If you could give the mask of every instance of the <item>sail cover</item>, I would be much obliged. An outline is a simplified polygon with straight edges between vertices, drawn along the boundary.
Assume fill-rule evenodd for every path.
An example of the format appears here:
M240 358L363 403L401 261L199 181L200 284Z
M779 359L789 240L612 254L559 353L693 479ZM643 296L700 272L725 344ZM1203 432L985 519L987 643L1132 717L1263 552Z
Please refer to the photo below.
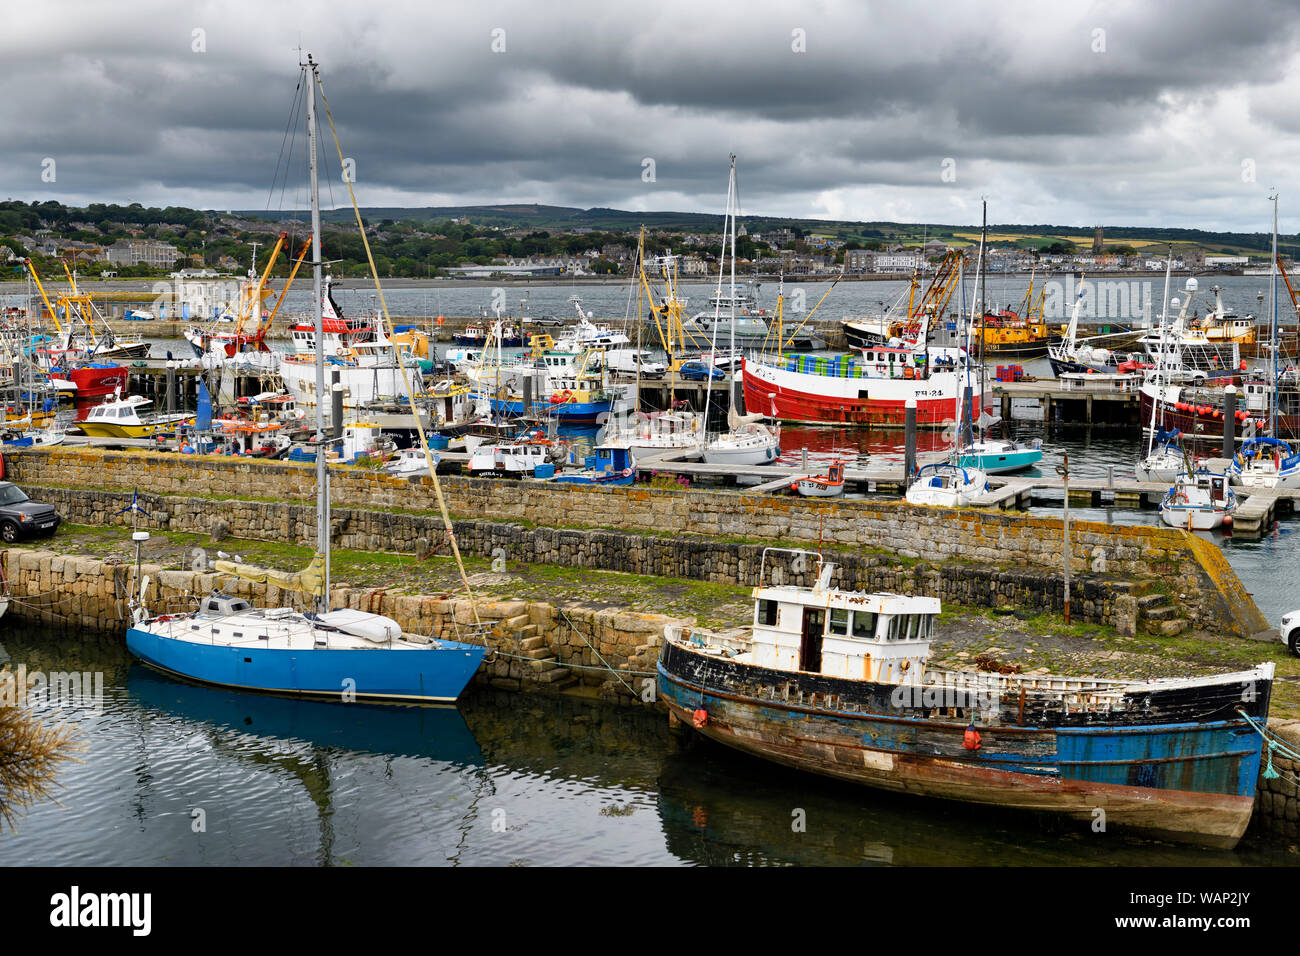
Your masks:
M325 577L325 559L323 553L317 553L307 567L297 572L283 572L272 569L262 568L231 561L214 561L213 566L218 573L227 574L255 583L266 583L284 589L315 597L323 596Z

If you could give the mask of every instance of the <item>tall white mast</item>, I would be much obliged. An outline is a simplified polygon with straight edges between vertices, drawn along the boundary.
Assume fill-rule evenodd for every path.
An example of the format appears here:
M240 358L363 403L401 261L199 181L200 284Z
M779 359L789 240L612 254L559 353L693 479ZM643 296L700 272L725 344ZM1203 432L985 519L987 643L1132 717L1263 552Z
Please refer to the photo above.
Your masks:
M1168 249L1159 338L1159 349L1154 380L1156 392L1152 410L1152 419L1148 447L1148 456L1153 455L1156 432L1156 415L1159 408L1162 426L1163 422L1164 379L1165 352L1166 348L1165 340L1166 324L1169 301L1172 263L1172 244Z
M317 79L317 67L309 53L305 70L309 72L307 98L308 142L312 223L313 310L316 348L316 439L317 517L317 550L325 556L324 591L318 599L318 611L328 611L330 582L330 528L328 474L325 457L327 449L324 420L324 404L330 397L326 394L323 358L324 341L323 332L321 233L319 190L317 160L318 155L315 86ZM333 423L337 428L342 423Z
M1274 208L1273 215L1272 254L1270 264L1271 356L1272 395L1270 402L1270 433L1274 439L1278 437L1277 417L1278 395L1277 355L1278 348L1277 333L1277 272L1278 194L1272 196Z
M728 367L732 373L729 377L729 405L728 428L734 428L733 420L735 413L735 376L734 372L735 338L736 279L735 275L736 253L736 222L738 201L736 195L735 170L735 154L730 154L729 201L731 216L730 303L730 335Z
M713 372L717 366L716 345L718 321L720 317L720 303L724 271L720 260L718 278L714 301L714 317L711 330L710 343L710 354L707 360L703 362L706 379L706 396L703 427L707 436ZM724 228L721 255L724 260L727 254L729 227L731 231L733 260L732 265L732 279L734 288L734 214L732 202L734 183L734 165L735 157L732 153L726 208L724 215ZM734 302L733 300L732 319L732 346L734 350Z

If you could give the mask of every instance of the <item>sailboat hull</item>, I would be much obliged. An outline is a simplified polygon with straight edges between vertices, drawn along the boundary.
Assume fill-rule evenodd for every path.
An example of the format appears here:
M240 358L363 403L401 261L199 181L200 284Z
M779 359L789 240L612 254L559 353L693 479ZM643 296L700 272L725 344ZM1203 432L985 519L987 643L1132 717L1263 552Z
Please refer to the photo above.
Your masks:
M957 459L956 464L962 467L977 469L987 474L998 474L1015 472L1029 468L1038 463L1042 457L1042 450L1034 448L1027 448L1015 451L1000 453L962 454Z
M775 462L780 452L779 447L773 442L733 445L718 443L706 446L702 456L706 464L740 465L761 465Z
M298 696L339 698L350 689L357 699L418 703L443 703L455 701L473 677L486 651L485 647L449 642L413 650L308 648L285 649L198 643L157 634L144 627L131 627L127 633L128 650L147 664L180 677L232 688Z

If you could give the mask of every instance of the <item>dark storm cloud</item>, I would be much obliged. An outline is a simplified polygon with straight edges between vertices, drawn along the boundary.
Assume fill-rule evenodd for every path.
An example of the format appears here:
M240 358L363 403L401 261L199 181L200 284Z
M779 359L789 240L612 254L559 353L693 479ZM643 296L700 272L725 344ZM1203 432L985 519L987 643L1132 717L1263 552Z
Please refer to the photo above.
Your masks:
M352 2L285 7L251 3L134 5L131 16L99 3L34 5L15 13L0 43L12 94L0 101L5 146L0 163L0 194L14 197L254 208L302 205L303 132L293 125L294 166L287 191L272 190L294 92L299 45L317 55L346 156L356 162L359 200L368 206L514 201L720 211L729 151L738 153L743 208L746 213L971 222L985 193L997 222L1143 223L1259 230L1268 186L1294 180L1297 136L1295 25L1284 4L996 4L651 4L484 5ZM45 157L57 161L57 182L40 181ZM642 160L656 163L656 182L642 181ZM323 151L334 171L338 160L326 130ZM948 159L955 162L955 183L939 175ZM346 201L335 171L333 199ZM490 48L499 28L505 52Z

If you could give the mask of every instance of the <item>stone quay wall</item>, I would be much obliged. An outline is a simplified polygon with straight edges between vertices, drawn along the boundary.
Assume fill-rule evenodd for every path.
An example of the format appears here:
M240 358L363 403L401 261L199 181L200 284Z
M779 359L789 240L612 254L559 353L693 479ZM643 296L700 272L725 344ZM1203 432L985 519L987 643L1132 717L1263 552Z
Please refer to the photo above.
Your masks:
M504 558L506 565L518 561L744 585L759 584L764 546L697 537L677 538L603 530L539 528L491 521L461 520L453 522L461 553ZM151 516L147 520L123 511L123 494L28 485L28 494L55 505L65 520L83 525L133 527L210 535L214 528L237 529L240 538L312 545L315 539L315 508L277 502L140 495L139 503ZM1020 568L997 570L981 565L958 563L937 564L903 562L886 555L826 547L823 555L837 566L831 582L842 588L876 592L921 593L966 606L1033 608L1061 611L1064 601L1064 575ZM440 517L338 507L333 512L333 546L358 550L420 554L443 545L447 536ZM1074 620L1116 625L1131 633L1141 621L1134 584L1104 575L1088 573L1073 575L1071 611ZM816 561L811 559L799 573L787 558L769 561L769 579L810 586L816 577Z
M937 565L977 564L1004 572L1029 571L1050 578L1062 568L1063 535L1060 520L998 511L919 508L895 501L833 500L819 501L730 491L657 489L644 486L597 488L565 484L445 477L439 479L450 511L459 519L514 523L535 527L606 529L632 533L677 533L687 538L759 540L782 545L819 543L829 549L852 553L869 551ZM210 499L240 499L309 506L314 502L314 471L310 465L221 457L59 448L6 453L10 477L23 485L78 491L97 490ZM1269 627L1218 549L1188 532L1160 527L1118 527L1096 522L1071 522L1075 570L1114 580L1159 583L1194 627L1245 637ZM387 513L394 528L401 514L437 515L432 481L397 479L351 467L332 469L332 499L341 509ZM393 541L391 527L371 531L376 541ZM346 546L373 549L355 540Z
M1269 756L1266 750L1261 769L1252 826L1284 836L1294 842L1300 842L1300 762L1275 752L1272 757L1272 766L1278 776L1270 779L1264 776L1269 762ZM1300 721L1279 721L1275 719L1269 721L1269 729L1294 750L1300 751Z
M671 623L692 625L693 621L608 608L518 601L476 602L478 625L469 600L445 595L406 594L396 590L354 588L343 585L331 589L331 607L364 610L394 618L407 633L486 646L490 650L475 682L513 691L560 690L583 684L611 700L640 705L654 703L643 682L652 681L664 626ZM0 553L0 562L10 586L11 602L7 616L34 624L124 634L131 620L130 597L140 591L135 565L49 551L11 549ZM224 593L241 596L258 606L298 606L302 597L268 584L259 584L213 573L166 569L145 563L140 570L147 608L154 614L194 609L194 599L210 592L219 584Z

